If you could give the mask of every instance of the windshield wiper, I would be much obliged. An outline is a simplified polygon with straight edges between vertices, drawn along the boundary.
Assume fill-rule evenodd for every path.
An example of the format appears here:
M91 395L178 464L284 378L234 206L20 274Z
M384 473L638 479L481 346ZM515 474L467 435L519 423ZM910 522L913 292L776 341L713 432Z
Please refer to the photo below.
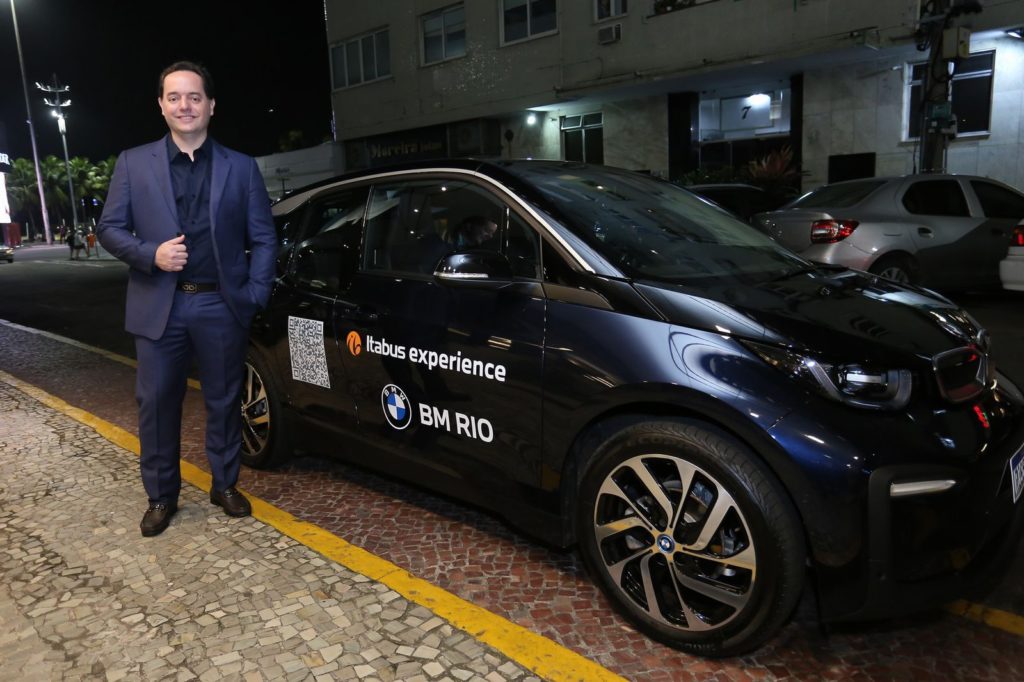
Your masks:
M800 267L794 270L788 271L769 279L768 282L775 282L793 278L801 275L817 273L819 270L819 266L809 265Z

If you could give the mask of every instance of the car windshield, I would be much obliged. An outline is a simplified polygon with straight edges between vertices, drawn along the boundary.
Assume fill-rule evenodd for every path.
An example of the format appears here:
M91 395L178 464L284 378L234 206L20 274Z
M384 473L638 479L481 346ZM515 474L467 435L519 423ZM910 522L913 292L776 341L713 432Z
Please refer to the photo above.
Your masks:
M556 217L597 252L632 278L698 283L714 278L735 278L749 284L775 279L806 270L808 263L725 211L667 182L632 172L592 166L560 164L523 164L509 168L544 194L557 212Z
M845 208L850 207L858 203L885 184L885 180L867 180L861 181L847 182L824 186L807 193L802 196L785 208Z

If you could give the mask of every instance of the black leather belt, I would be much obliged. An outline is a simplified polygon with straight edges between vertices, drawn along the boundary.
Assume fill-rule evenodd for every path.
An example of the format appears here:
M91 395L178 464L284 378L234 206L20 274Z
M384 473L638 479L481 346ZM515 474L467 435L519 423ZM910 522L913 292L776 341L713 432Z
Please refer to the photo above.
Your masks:
M183 292L192 294L199 293L214 292L219 290L219 283L201 283L186 281L178 281L177 285L177 289Z

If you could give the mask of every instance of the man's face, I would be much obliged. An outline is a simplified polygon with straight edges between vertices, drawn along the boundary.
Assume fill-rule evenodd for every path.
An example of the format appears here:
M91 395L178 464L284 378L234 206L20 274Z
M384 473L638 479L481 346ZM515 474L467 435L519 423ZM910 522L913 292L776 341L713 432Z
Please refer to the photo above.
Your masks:
M206 131L214 111L215 100L208 98L205 93L201 76L191 71L173 71L164 78L162 95L158 100L161 111L171 131L183 136L193 136Z

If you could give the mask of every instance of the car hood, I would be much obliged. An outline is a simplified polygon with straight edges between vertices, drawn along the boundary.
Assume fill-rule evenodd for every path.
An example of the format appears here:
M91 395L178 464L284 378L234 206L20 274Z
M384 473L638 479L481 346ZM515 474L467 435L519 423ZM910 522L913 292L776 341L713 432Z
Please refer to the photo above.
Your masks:
M725 333L737 337L810 351L824 358L894 361L893 354L926 359L946 350L981 343L982 329L970 315L942 296L921 288L904 286L854 270L827 270L823 269L753 286L728 282L707 286L698 286L649 281L635 282L637 289L672 323Z

